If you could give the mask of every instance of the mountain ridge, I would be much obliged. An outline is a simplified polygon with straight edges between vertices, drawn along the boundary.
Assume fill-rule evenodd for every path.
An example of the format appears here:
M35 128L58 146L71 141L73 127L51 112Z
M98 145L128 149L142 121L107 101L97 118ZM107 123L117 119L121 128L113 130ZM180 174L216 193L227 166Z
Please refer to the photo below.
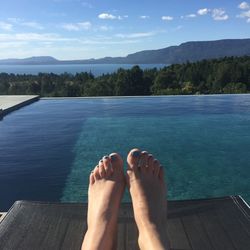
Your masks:
M49 56L35 56L27 58L21 59L16 59L12 58L8 59L1 59L0 62L1 65L5 64L10 65L22 65L63 64L168 64L183 63L187 61L193 62L205 59L219 58L223 57L238 56L250 55L250 38L244 39L227 39L208 41L191 41L183 43L179 45L166 47L161 49L139 51L128 55L124 57L106 57L98 59L68 60L59 60L53 57Z

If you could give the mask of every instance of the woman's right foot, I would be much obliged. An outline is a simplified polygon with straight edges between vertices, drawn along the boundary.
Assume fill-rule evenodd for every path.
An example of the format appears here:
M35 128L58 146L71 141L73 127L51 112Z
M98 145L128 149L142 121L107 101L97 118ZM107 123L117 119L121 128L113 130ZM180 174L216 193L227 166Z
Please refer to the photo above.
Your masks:
M115 243L116 245L117 224L119 208L122 197L125 187L125 180L123 170L123 162L119 154L113 153L108 156L103 157L103 158L95 168L90 175L90 180L88 194L88 218L87 216L88 229L85 235L81 250L116 249Z
M169 243L167 239L166 229L167 203L166 199L167 191L164 179L163 169L160 165L159 161L145 151L142 152L138 149L134 149L129 152L127 159L128 164L127 175L126 174L128 188L130 192L132 200L135 219L139 232L139 238L138 242L141 249L169 249Z

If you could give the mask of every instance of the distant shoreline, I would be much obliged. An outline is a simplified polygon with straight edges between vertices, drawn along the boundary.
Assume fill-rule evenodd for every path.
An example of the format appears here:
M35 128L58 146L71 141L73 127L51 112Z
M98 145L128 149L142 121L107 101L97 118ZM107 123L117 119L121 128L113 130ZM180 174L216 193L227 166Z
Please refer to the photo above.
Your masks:
M203 60L198 62L193 63L175 64L160 68L159 65L150 65L146 64L144 69L137 65L131 68L131 65L112 65L116 68L110 68L103 64L96 67L85 69L82 65L78 66L78 72L69 72L69 67L58 67L63 71L50 73L53 66L47 67L48 73L40 73L36 72L23 74L21 73L0 74L0 94L27 94L38 95L42 97L70 97L115 96L133 96L188 95L225 94L231 94L250 93L250 86L248 70L250 63L250 57L245 56L243 57L227 57L220 59ZM34 68L41 72L41 67L39 66ZM94 73L91 72L95 69Z
M241 93L237 94L231 93L233 94L201 94L177 95L153 95L135 96L96 96L70 97L64 96L66 97L41 97L40 100L46 100L57 99L55 100L64 99L116 99L137 98L141 98L141 99L146 98L150 98L169 97L196 97L220 96L231 96L236 95L234 96L245 95L249 95L250 97L250 93ZM0 96L1 98L1 94Z
M103 74L108 74L117 71L119 68L130 69L137 64L57 64L51 65L47 64L35 65L6 65L0 64L0 73L15 74L24 74L37 75L40 73L48 73L61 74L65 73L73 74L85 72L91 72L94 76L99 76ZM170 65L160 64L138 64L141 69L146 69L155 68L159 69Z
M26 64L30 65L41 64L53 65L58 64L62 65L65 64L131 64L135 65L142 64L171 64L184 63L188 61L194 62L206 59L208 60L214 58L219 59L219 58L235 56L250 56L250 38L244 39L226 39L207 41L194 41L186 42L176 46L171 46L160 49L139 51L128 55L124 57L113 57L107 56L103 58L96 59L92 58L91 59L75 60L59 60L51 56L35 56L27 58L21 59L0 59L0 64L19 64L23 65Z

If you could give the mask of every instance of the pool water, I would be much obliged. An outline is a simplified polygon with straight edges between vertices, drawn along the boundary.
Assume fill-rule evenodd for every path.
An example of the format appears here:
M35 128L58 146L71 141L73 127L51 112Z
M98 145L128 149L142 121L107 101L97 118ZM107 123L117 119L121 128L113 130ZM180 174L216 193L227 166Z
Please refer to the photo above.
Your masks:
M214 95L212 96L179 96L157 97L54 99L43 99L31 105L27 106L8 115L0 123L0 210L6 210L17 200L21 199L72 202L87 202L88 177L89 173L103 155L113 152L119 152L124 159L131 148L138 147L154 154L163 164L168 185L168 200L215 197L240 194L250 203L250 95ZM124 201L130 200L127 192L124 197Z

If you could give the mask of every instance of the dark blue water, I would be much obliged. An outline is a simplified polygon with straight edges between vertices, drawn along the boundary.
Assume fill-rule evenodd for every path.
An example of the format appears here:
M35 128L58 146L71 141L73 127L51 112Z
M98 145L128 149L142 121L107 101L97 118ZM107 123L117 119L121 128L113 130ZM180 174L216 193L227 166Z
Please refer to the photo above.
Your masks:
M87 200L88 175L92 167L96 165L100 157L114 151L120 153L125 159L127 153L131 148L136 147L150 151L161 161L164 166L169 189L169 199L186 199L212 197L241 194L249 203L250 199L250 95L219 95L215 96L180 96L158 97L126 98L61 99L52 99L42 100L8 115L0 122L0 210L6 210L17 199L82 202ZM125 200L129 199L126 193Z
M36 75L39 73L51 73L60 74L65 72L73 74L83 72L91 72L94 76L99 76L103 74L112 73L118 70L119 68L128 69L132 68L135 65L131 64L66 64L64 65L0 65L0 73L3 72L7 73L20 74L31 74ZM139 64L140 68L143 69L148 69L156 67L158 69L163 67L167 65L161 64Z

